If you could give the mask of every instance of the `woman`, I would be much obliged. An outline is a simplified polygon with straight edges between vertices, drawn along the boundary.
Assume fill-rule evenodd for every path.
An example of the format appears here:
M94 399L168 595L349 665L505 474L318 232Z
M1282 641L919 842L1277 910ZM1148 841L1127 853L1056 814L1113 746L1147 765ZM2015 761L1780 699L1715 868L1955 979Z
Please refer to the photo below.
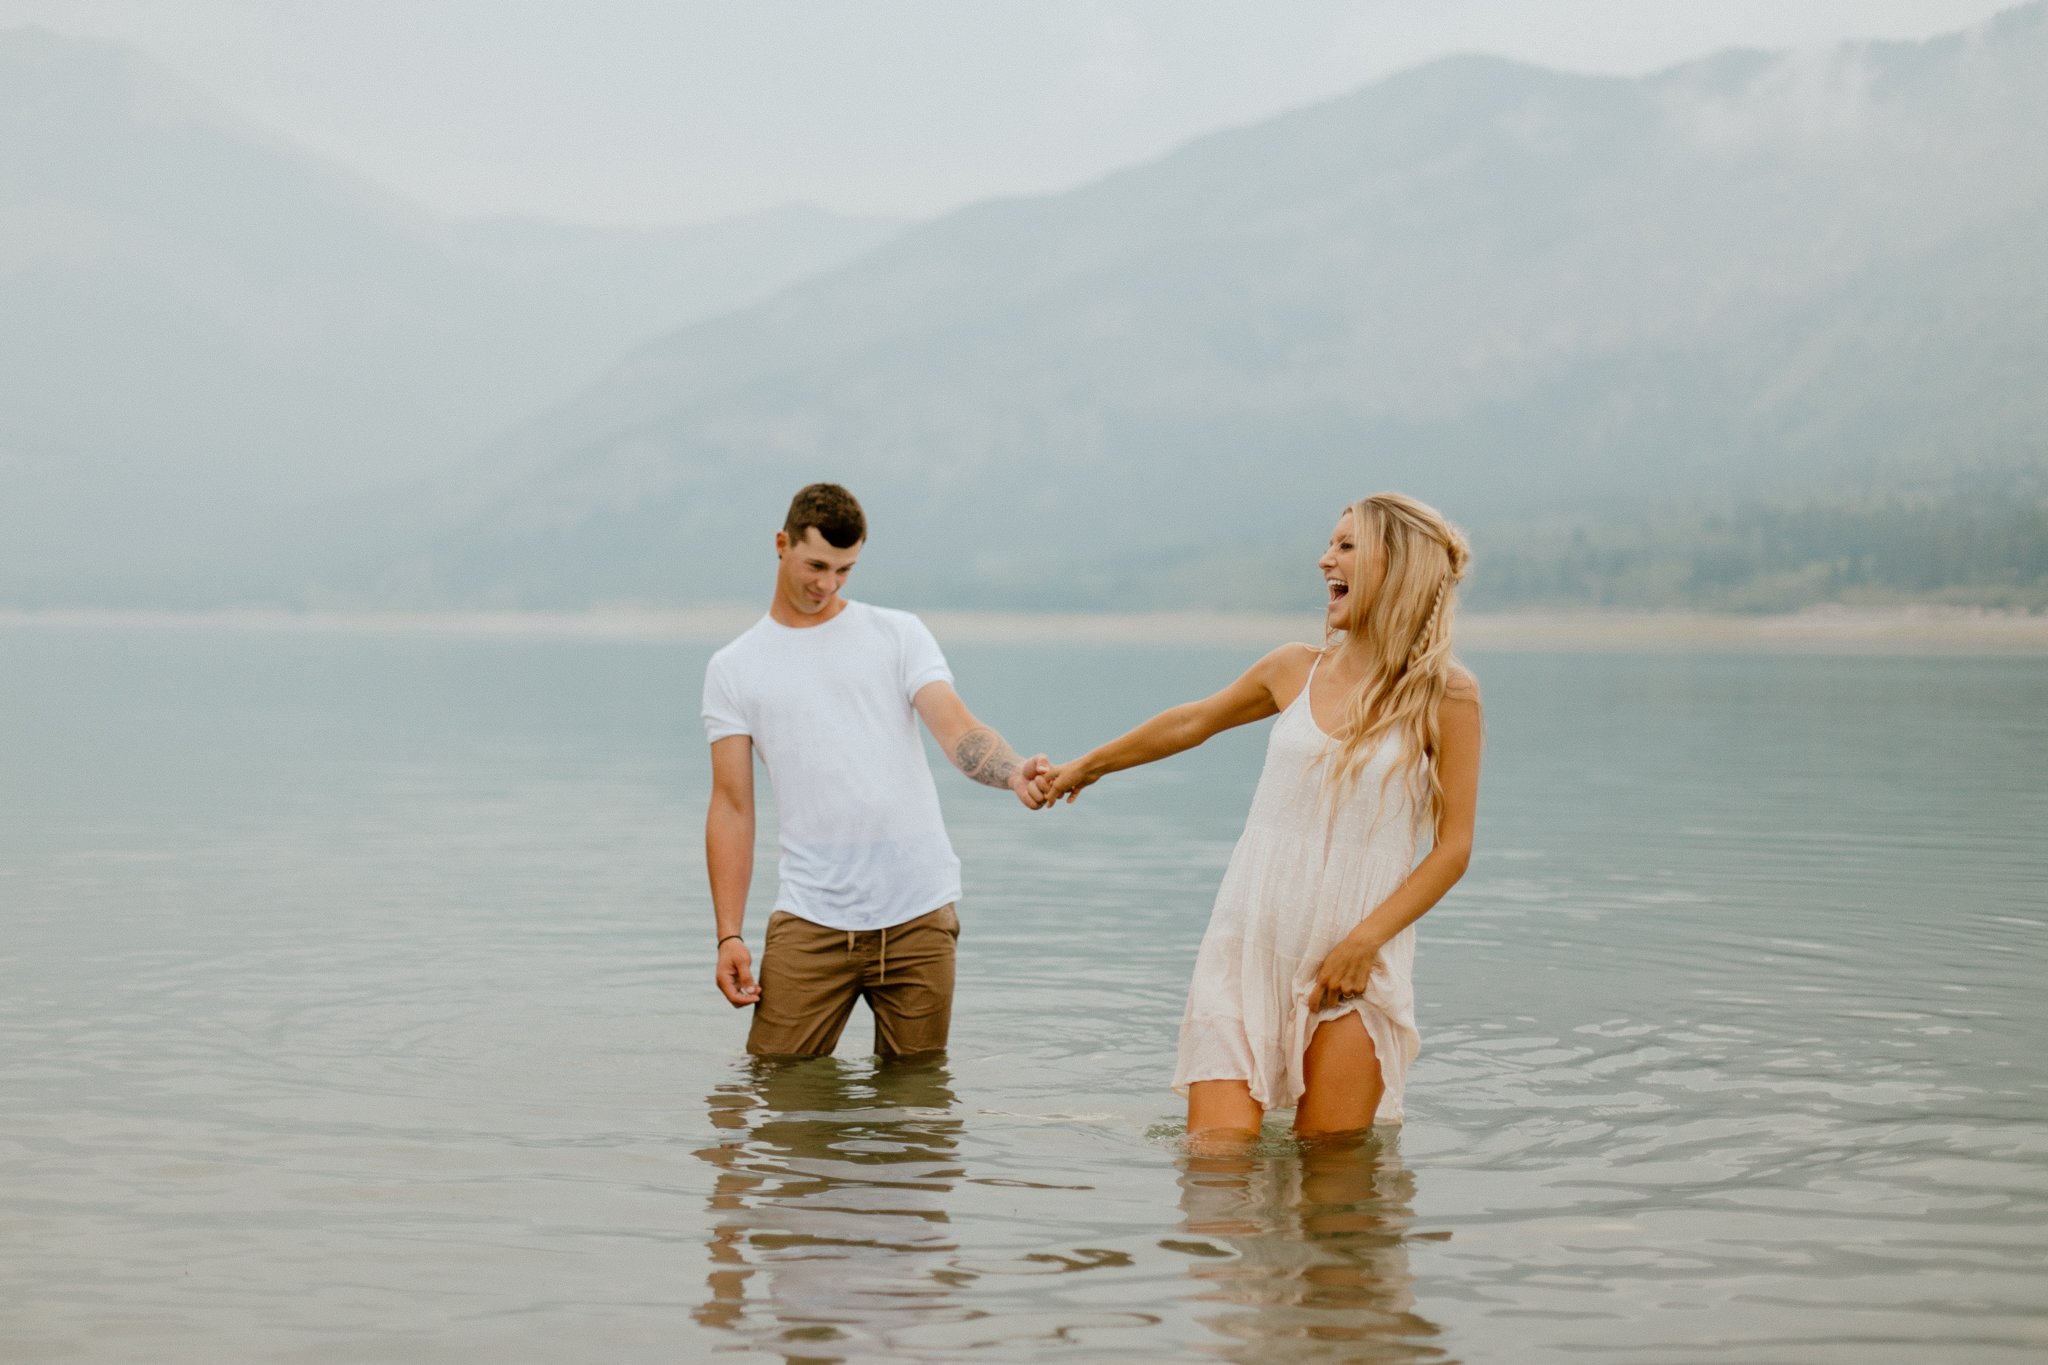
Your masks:
M1449 655L1455 590L1470 557L1463 536L1432 508L1399 494L1378 494L1346 508L1319 563L1328 591L1325 646L1283 645L1215 696L1171 709L1048 775L1049 793L1069 799L1105 775L1193 748L1223 730L1278 715L1247 824L1226 871L1198 957L1181 1033L1175 1089L1187 1096L1189 1140L1210 1147L1255 1139L1267 1110L1294 1107L1297 1136L1324 1137L1367 1130L1377 1117L1399 1122L1405 1073L1420 1047L1412 1011L1413 924L1463 876L1471 852L1479 770L1481 712L1476 682ZM1416 863L1419 833L1427 825L1433 834L1428 855Z

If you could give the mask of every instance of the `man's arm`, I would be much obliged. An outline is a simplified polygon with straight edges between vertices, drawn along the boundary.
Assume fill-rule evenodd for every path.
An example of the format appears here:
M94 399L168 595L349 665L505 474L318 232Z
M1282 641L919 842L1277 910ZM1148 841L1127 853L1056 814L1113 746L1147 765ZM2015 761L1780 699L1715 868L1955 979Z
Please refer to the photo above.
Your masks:
M716 982L721 993L737 1008L757 1003L761 994L751 969L751 955L740 935L751 879L755 838L752 742L748 735L732 735L711 743L713 789L706 820L706 856L718 943Z
M1043 753L1027 760L1020 758L998 732L976 720L949 682L928 683L913 697L916 709L944 753L969 778L984 785L1012 790L1027 808L1036 810L1046 804L1036 780L1051 767Z

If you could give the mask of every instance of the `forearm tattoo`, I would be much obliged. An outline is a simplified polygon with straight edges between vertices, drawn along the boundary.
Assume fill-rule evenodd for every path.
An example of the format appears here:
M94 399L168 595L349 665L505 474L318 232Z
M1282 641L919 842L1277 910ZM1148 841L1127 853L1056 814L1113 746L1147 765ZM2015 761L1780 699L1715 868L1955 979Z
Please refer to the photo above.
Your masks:
M1020 761L1019 757L1001 736L986 728L977 728L964 735L956 744L952 757L957 767L972 780L995 788L1008 788Z

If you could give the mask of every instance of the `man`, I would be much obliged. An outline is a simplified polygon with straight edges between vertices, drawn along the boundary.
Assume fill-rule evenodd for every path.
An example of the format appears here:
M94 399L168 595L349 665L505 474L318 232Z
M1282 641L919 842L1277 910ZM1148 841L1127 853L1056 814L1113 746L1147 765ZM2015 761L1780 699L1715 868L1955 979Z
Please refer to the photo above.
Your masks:
M865 998L875 1018L875 1052L899 1057L944 1049L950 1022L961 866L948 841L916 723L920 716L953 764L978 783L1011 790L1031 810L1044 805L1038 778L1050 768L1044 755L1022 761L999 734L977 721L960 699L935 639L915 615L848 600L840 594L866 540L865 516L853 495L835 484L813 484L799 491L775 540L779 566L769 613L711 658L702 703L714 771L705 847L718 937L716 985L735 1007L755 1006L747 1047L756 1055L818 1055L832 1052L858 998ZM754 849L753 755L757 749L766 765L780 820L779 883L757 984L742 930Z

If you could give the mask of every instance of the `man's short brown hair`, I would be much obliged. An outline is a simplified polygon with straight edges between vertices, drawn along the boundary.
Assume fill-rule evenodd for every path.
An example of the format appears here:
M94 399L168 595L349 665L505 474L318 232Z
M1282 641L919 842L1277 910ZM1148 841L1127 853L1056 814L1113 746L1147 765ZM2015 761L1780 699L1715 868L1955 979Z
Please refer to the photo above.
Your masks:
M804 540L807 529L815 527L831 546L841 549L849 548L865 540L866 524L861 505L847 489L834 483L815 483L800 489L791 502L783 529L792 543Z

